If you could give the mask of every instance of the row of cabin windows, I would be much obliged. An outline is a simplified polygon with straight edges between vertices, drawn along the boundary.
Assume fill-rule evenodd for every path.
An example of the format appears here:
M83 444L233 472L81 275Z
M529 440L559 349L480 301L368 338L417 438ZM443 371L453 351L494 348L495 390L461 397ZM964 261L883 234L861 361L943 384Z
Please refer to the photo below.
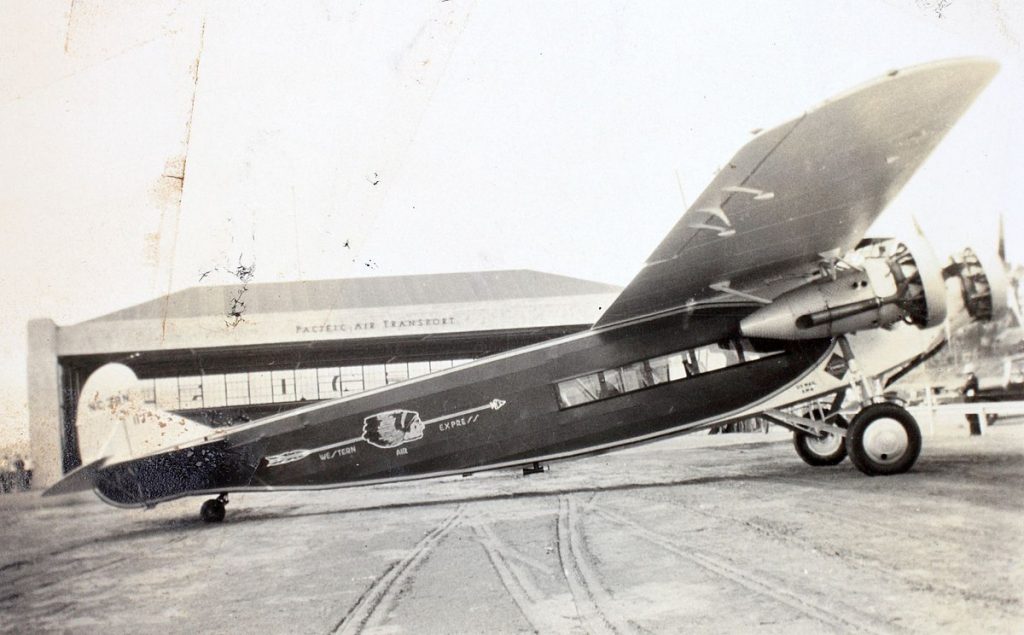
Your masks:
M680 380L781 353L781 350L757 351L748 339L734 339L644 360L619 367L596 372L556 383L560 409L572 407L605 399L657 385Z

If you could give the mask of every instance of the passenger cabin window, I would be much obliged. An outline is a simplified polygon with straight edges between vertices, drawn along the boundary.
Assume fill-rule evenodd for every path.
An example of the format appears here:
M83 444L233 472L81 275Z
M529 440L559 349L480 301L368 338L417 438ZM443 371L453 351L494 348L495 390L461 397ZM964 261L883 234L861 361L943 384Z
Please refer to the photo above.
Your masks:
M727 340L717 343L636 362L621 367L604 370L557 382L556 387L560 408L567 408L605 399L657 385L676 381L779 354L783 352L778 346L757 346L746 338L735 340Z

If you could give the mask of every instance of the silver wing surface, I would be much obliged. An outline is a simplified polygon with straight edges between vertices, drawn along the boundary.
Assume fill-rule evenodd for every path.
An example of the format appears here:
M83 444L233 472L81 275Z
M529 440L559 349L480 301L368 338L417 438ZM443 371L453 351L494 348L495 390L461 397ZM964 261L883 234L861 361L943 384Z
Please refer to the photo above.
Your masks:
M665 311L718 296L723 285L740 292L764 290L765 282L800 267L818 263L821 254L853 248L880 212L897 193L995 74L999 65L986 59L955 59L897 71L832 99L799 117L755 137L730 160L652 254L640 272L594 325L603 326Z

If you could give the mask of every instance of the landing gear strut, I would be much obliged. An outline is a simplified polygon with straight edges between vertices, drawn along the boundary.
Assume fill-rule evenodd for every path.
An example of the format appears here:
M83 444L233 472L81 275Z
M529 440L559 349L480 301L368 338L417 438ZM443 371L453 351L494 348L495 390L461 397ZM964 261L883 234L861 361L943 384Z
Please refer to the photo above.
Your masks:
M203 521L209 523L217 523L222 522L225 516L225 506L228 502L227 493L221 493L217 498L208 500L203 503L200 510L200 515Z
M802 417L788 412L774 409L763 412L761 416L792 431L794 448L803 461L809 465L817 467L838 465L847 457L847 421L839 412L845 395L844 391L836 394L831 404L827 406L820 403L813 403L810 408Z
M848 366L851 387L859 391L861 404L865 404L847 425L845 420L839 413L846 391L836 393L833 403L828 407L814 406L803 418L781 410L766 410L761 416L794 431L794 448L804 461L813 466L837 465L848 455L855 468L870 476L899 474L907 471L914 465L921 451L922 439L919 426L913 416L901 404L884 400L878 385L860 371L853 350L844 335L836 338Z
M824 432L818 435L794 429L793 441L796 452L805 463L814 467L838 465L847 457L846 439L840 435ZM832 425L842 428L847 428L847 421L841 415L835 415L831 420ZM820 420L824 418L819 411L813 410L806 414L805 418Z
M866 404L852 420L846 434L846 443L851 462L862 472L870 476L899 474L907 471L914 465L921 451L922 441L920 429L914 417L898 403L879 401L878 388L861 373L852 349L845 336L839 336L838 341L861 393L861 403Z

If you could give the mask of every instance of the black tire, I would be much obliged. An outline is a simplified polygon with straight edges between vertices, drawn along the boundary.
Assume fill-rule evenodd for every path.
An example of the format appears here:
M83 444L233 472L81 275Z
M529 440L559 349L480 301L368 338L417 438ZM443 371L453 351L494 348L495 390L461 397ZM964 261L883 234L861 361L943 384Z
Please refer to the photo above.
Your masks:
M922 441L919 427L913 416L904 408L892 403L872 404L858 412L850 424L846 441L851 462L863 473L870 476L899 474L907 471L914 465L921 451Z
M833 466L839 464L847 457L846 439L829 434L822 438L800 431L794 431L793 442L796 452L805 463L814 467ZM839 415L832 419L837 427L846 427L847 421ZM804 416L812 419L811 412Z
M215 499L211 499L204 502L201 506L200 515L203 521L209 523L217 523L222 522L225 516L225 505L219 500Z

